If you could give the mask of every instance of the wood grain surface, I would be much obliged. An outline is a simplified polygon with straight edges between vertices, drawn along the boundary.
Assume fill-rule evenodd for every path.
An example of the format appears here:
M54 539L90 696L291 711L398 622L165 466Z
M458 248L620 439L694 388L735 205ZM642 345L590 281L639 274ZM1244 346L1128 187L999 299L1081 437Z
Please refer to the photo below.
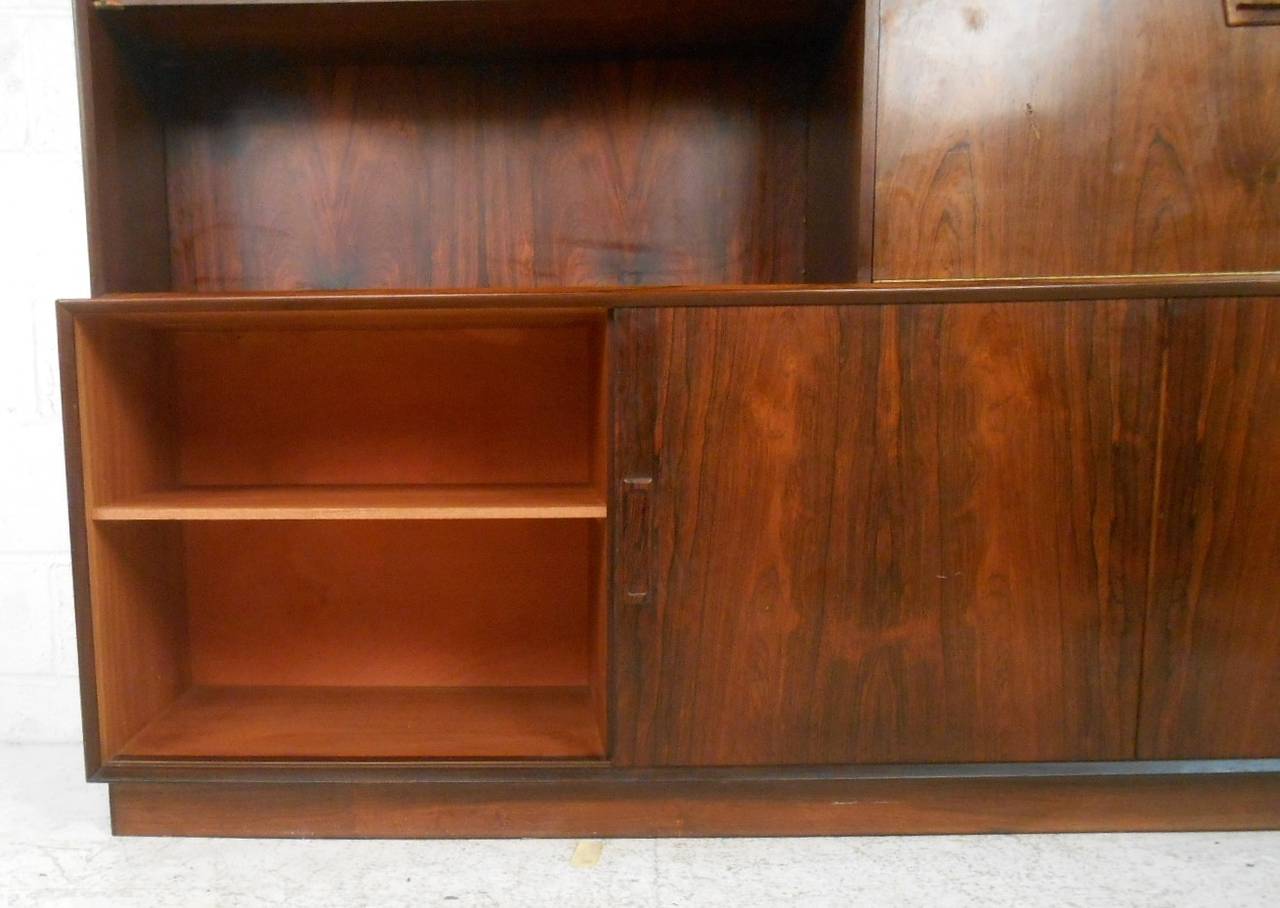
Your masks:
M176 465L168 441L172 425L164 410L163 397L150 390L172 385L172 358L152 334L114 324L72 325L73 343L63 354L75 356L77 433L69 437L77 444L82 495L71 498L81 508L71 519L86 522L85 535L75 541L84 548L86 587L77 608L93 612L82 616L79 630L93 635L80 641L91 662L81 667L95 688L96 715L86 725L85 734L97 738L87 750L90 766L111 755L157 711L170 703L190 680L186 618L181 602L181 537L178 527L166 524L101 526L88 519L100 503L172 481Z
M168 333L174 364L173 385L154 389L152 396L168 396L176 419L179 486L300 485L588 485L597 480L599 435L598 352L602 322L549 327L495 326L475 330L431 329L201 330Z
M1217 0L1079 0L1067 3L1028 3L1023 0L883 0L878 105L875 277L882 279L1262 270L1280 263L1280 79L1280 44L1273 29L1228 28Z
M649 342L641 323L632 326L630 343L652 343L657 364L656 580L652 603L630 608L618 600L618 663L619 761L641 765L1112 759L1133 756L1160 378L1160 304L1101 303L660 311Z
M1175 301L1171 309L1159 518L1156 523L1151 610L1148 618L1139 756L1151 759L1280 756L1280 300Z
M166 211L166 160L164 126L147 83L137 77L137 57L111 33L108 23L93 9L93 0L76 0L72 3L76 33L90 277L92 293L171 290L168 222Z
M1280 777L1274 774L1139 777L950 779L648 784L634 782L410 785L402 784L111 784L112 830L119 835L414 837L528 836L541 837L796 835L1051 832L1273 828L1280 820Z
M275 486L186 488L144 493L93 508L92 517L96 521L237 520L406 520L603 519L607 512L603 491L590 486L565 485L419 486Z
M591 520L503 521L205 521L183 524L184 564L192 680L206 686L584 686L588 685L591 609L598 591L593 570Z
M878 0L856 0L833 26L834 42L817 53L818 67L810 105L807 141L808 161L805 253L806 259L805 280L814 284L871 279L873 241L872 230L879 29Z
M274 687L193 687L131 739L122 751L126 757L335 759L339 758L498 758L521 759L599 757L603 747L588 687Z
M803 268L807 63L782 57L748 56L689 59L203 69L188 71L167 125L169 214L175 290L386 287L508 287L801 281Z

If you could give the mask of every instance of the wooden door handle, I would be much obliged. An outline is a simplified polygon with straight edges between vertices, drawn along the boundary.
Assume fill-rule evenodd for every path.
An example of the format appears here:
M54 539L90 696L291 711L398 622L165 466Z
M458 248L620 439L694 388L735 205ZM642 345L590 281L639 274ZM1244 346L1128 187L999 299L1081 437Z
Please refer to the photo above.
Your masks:
M624 602L635 604L647 603L651 594L651 495L654 483L652 477L631 477L622 479L621 510L621 541L619 556L621 564L620 579L621 595Z

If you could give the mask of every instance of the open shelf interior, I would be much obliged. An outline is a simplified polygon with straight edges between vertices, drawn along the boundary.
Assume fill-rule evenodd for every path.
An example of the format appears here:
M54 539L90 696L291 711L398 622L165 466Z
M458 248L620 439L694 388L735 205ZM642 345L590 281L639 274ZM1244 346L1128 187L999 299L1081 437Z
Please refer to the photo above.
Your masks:
M358 754L367 759L397 759L406 757L467 758L483 753L489 758L524 759L601 756L604 747L587 686L563 687L450 688L446 687L191 687L125 746L123 757L181 758L200 753L213 757L251 755L261 759L296 758L302 753L318 759Z
M450 2L265 5L113 3L90 9L95 146L104 151L97 163L95 235L105 254L95 264L96 292L782 284L855 279L861 142L862 4L851 0L810 0L793 4L607 4L454 0Z
M400 313L387 325L374 312L363 322L350 313L333 324L321 316L276 321L217 313L171 320L82 319L77 328L78 371L83 399L90 517L103 520L139 519L552 518L604 516L605 456L604 319L599 313L480 316L473 322L450 315Z
M602 523L589 520L391 521L120 522L94 526L98 583L95 620L103 730L112 759L479 759L600 758L604 753L602 614Z
M601 758L606 738L605 506L607 401L603 314L596 312L299 312L202 312L189 309L134 318L90 313L74 323L101 745L107 759L211 758L398 759Z

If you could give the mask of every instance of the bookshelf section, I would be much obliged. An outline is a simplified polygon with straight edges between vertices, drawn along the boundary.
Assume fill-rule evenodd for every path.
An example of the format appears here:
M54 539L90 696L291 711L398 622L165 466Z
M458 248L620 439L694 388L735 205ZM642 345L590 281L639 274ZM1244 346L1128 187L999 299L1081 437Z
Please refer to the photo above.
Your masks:
M870 129L863 126L863 43L868 11L853 0L817 0L752 7L716 0L677 5L430 0L411 3L102 3L83 11L93 58L87 74L90 148L129 150L91 161L90 231L94 239L94 293L487 288L773 285L854 281L864 267L860 224L867 209Z
M606 468L604 314L412 312L329 315L297 312L280 321L251 310L212 312L177 306L142 318L97 313L74 317L76 366L102 751L107 759L599 759L606 753L604 597Z

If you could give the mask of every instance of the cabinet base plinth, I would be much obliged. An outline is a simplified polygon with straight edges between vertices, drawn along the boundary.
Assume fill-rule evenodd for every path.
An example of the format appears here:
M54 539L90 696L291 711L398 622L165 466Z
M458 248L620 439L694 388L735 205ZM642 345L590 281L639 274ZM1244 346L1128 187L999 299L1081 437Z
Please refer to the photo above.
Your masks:
M675 782L621 781L358 783L123 782L110 784L112 827L116 835L240 837L324 837L347 838L767 836L1213 830L1280 829L1280 773L1140 776Z

